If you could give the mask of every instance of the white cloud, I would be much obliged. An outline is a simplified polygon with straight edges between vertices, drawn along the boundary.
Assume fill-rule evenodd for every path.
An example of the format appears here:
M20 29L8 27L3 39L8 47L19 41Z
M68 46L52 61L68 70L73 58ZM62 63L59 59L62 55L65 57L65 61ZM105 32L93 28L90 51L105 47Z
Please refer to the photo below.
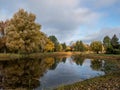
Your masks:
M79 35L80 33L80 32L84 32L81 28L80 31L79 28L83 25L86 27L92 26L96 26L96 25L103 16L104 15L96 11L93 11L92 9L82 5L83 3L83 2L88 4L91 3L92 3L91 5L103 6L112 5L119 1L117 0L21 0L17 1L15 0L11 0L9 3L9 0L1 0L0 3L0 10L2 9L6 10L8 12L2 12L0 11L0 20L4 19L5 20L6 18L10 18L12 14L19 10L18 9L22 8L33 13L37 15L37 19L36 21L40 23L43 26L42 31L49 35L54 35L62 42L69 42L77 38L76 32L77 34L79 30ZM83 40L90 40L91 37L91 40L95 37L95 38L97 37L96 34L92 35L93 36L87 36L89 37Z
M91 9L85 8L80 7L78 3L79 3L79 0L63 0L55 1L57 0L52 0L48 2L45 0L41 0L42 2L37 5L33 8L31 10L35 11L36 15L37 13L38 20L43 26L43 30L41 30L49 35L54 34L52 35L56 35L59 40L59 41L68 42L73 39L73 35L74 37L78 29L81 25L90 25L94 24L98 21L101 16L100 13L95 12L90 10ZM30 10L30 5L29 8ZM33 3L35 3L34 1Z
M120 40L120 27L115 27L117 28L104 28L97 32L92 34L87 35L86 37L82 38L83 41L89 43L93 41L99 40L102 41L104 37L108 35L111 39L115 33L118 37Z

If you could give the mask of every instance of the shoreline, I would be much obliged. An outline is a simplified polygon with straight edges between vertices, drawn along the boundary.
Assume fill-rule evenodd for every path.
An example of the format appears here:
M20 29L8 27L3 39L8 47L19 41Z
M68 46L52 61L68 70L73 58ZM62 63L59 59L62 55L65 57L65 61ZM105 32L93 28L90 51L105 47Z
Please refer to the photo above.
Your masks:
M120 88L120 82L119 84L120 80L119 77L120 79L120 72L115 72L113 73L112 73L102 76L89 79L83 81L77 82L73 84L60 86L54 89L55 90L119 90Z
M46 53L38 53L24 54L19 54L9 53L3 54L5 53L0 53L0 61L4 61L17 59L26 58L34 58L49 57L63 57L76 56L80 56L86 58L90 58L94 59L92 58L101 59L106 59L110 60L108 59L116 60L120 60L120 55L108 54L96 54L92 53L90 54L86 53L82 52L84 53L78 52L50 52Z
M119 80L120 76L120 63L117 61L119 65L119 66L118 70L114 72L114 71L111 70L111 73L109 73L103 76L93 78L78 82L77 82L73 84L60 86L55 89L56 90L99 90L97 89L102 90L110 88L109 90L119 90L120 88L120 78ZM6 61L19 59L24 58L37 58L52 57L65 57L76 56L86 58L94 59L98 59L113 60L113 61L116 60L120 60L120 55L106 54L92 54L94 53L90 54L86 53L74 52L52 52L48 53L40 53L24 54L26 55L22 54L13 54L9 53L5 54L1 53L0 56L0 61Z

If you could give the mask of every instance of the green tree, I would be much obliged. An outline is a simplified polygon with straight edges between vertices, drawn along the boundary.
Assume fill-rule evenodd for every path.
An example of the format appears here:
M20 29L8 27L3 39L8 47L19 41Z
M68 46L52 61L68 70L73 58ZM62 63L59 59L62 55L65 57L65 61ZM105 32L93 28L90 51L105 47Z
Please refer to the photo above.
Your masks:
M66 43L62 43L61 45L62 45L64 51L66 51L67 46Z
M40 30L41 26L42 25L40 25L35 22L36 16L34 14L30 13L27 12L22 9L21 9L16 13L15 13L12 19L11 18L6 28L6 45L9 50L9 51L14 52L18 52L22 53L24 52L28 53L32 52L39 51L40 41L41 37L40 39L41 34L39 30Z
M54 43L54 51L58 51L59 45L59 43L57 39L54 35L50 36L49 35L49 39Z
M97 53L98 55L99 51L102 51L102 43L99 41L93 41L90 45L90 46L92 50L93 51Z
M103 40L103 44L106 51L106 53L112 53L113 49L112 45L111 44L111 40L109 36L105 36Z
M113 48L117 49L119 46L119 40L116 35L114 35L111 40L111 45L112 43Z
M80 41L77 41L74 46L75 50L75 51L79 51L79 47Z
M60 51L59 52L63 50L63 48L61 44L60 44L56 47L56 51Z
M105 36L103 40L103 44L105 47L106 48L110 46L111 44L111 38L110 40L109 36Z
M85 50L85 47L82 41L77 41L74 47L75 49L75 51L81 51L81 52Z
M119 43L119 40L116 35L114 35L111 40L111 44L113 48L113 52L111 53L118 54L120 53Z

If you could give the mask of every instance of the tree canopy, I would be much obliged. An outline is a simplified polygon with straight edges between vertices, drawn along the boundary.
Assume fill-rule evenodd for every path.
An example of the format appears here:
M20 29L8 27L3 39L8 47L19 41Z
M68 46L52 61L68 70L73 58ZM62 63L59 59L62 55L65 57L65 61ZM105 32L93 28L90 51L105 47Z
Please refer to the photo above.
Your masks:
M49 51L49 50L51 51L54 47L53 43L48 38L44 33L40 31L41 27L41 25L35 22L36 18L36 16L32 13L27 13L29 12L22 10L24 9L20 9L17 13L14 14L13 18L11 18L7 24L6 29L5 27L6 33L6 46L9 52L20 53L28 53L42 51L47 51L45 50ZM47 48L48 46L48 42L50 47L48 48Z
M111 39L107 36L104 37L103 42L104 46L106 50L106 53L111 54L119 54L120 52L120 46L118 37L115 35L111 38L113 39Z
M91 49L94 51L98 54L100 50L101 52L102 50L102 43L99 41L93 41L90 45Z
M51 35L53 36L49 36L49 38L54 44L54 48L55 46L54 51L59 51L59 50L61 46L60 47L59 42L57 38L55 37L57 36Z

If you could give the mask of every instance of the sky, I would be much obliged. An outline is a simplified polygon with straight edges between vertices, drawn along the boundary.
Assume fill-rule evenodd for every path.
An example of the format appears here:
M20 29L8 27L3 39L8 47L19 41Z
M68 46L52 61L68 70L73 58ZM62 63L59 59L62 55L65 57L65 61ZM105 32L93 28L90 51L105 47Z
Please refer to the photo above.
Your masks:
M19 9L23 9L36 15L36 22L42 25L42 27L41 31L48 35L48 36L53 35L55 35L59 41L60 42L62 43L65 42L68 44L72 41L82 40L85 43L89 43L93 41L101 40L101 42L106 35L107 35L111 37L115 34L120 38L120 0L0 0L0 22L1 20L5 21L6 19L10 19Z

